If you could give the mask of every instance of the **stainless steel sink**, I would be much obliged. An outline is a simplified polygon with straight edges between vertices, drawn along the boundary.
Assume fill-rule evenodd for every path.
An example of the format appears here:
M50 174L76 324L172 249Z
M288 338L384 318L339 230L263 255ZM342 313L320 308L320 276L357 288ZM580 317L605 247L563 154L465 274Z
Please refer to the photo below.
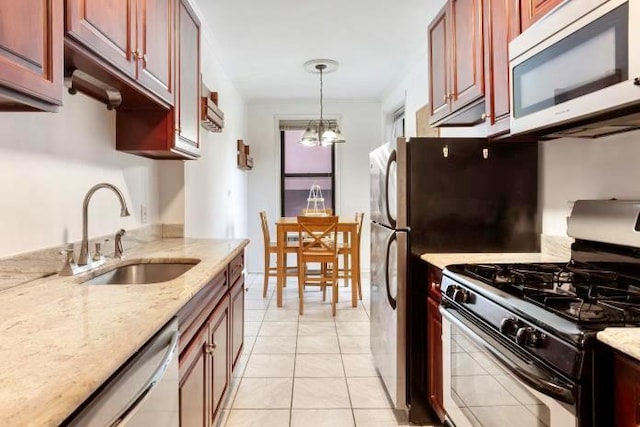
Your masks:
M93 285L118 284L147 284L164 282L172 280L180 276L197 264L200 261L186 261L184 262L156 263L138 263L125 265L104 273L83 283Z

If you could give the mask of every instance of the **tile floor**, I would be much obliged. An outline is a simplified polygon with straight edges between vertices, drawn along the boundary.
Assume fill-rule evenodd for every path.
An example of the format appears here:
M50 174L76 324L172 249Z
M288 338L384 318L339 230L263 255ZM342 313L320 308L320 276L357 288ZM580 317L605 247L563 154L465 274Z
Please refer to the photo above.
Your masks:
M323 302L320 291L312 286L305 293L305 315L298 316L298 297L295 279L289 280L284 292L284 308L277 308L274 294L275 280L271 278L268 298L262 299L263 275L248 275L246 279L245 320L245 347L238 366L235 370L230 392L218 421L219 427L274 427L357 426L388 427L408 424L397 420L374 368L369 346L368 277L363 277L364 300L357 309L350 306L350 288L340 287L338 310L335 319L331 316L330 302Z

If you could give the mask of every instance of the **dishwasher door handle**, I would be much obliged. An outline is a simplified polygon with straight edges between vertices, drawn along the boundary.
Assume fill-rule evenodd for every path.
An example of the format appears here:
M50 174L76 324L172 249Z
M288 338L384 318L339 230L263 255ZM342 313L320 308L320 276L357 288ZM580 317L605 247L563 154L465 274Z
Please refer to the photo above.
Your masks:
M109 427L123 426L129 421L149 395L156 385L165 375L172 360L177 355L179 332L175 331L172 335L168 349L157 369L153 373L145 384L130 401L125 408L117 415L113 421L108 424Z

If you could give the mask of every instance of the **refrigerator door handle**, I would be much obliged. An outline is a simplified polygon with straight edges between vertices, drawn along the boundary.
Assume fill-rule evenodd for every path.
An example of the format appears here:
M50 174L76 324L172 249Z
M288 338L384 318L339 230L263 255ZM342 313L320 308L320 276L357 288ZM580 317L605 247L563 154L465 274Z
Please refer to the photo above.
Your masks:
M394 219L389 208L389 184L391 168L392 164L397 162L397 157L396 150L393 150L389 156L386 167L385 180L385 193L384 198L385 210L388 221L391 228L396 228L396 219Z
M391 295L390 289L389 276L389 267L390 249L393 242L397 240L397 233L393 232L389 238L387 242L386 248L385 265L385 281L386 293L389 304L393 310L396 310L397 302Z

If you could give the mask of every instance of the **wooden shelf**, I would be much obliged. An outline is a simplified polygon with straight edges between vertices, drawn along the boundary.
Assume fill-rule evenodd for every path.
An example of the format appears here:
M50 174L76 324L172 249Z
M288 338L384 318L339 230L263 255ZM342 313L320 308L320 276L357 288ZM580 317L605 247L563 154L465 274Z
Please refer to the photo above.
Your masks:
M215 133L221 133L224 126L224 114L218 106L218 92L212 92L207 96L201 97L201 125L208 130Z
M251 170L253 167L253 159L250 155L250 148L248 144L244 144L243 140L237 140L237 164L239 169L244 170Z

